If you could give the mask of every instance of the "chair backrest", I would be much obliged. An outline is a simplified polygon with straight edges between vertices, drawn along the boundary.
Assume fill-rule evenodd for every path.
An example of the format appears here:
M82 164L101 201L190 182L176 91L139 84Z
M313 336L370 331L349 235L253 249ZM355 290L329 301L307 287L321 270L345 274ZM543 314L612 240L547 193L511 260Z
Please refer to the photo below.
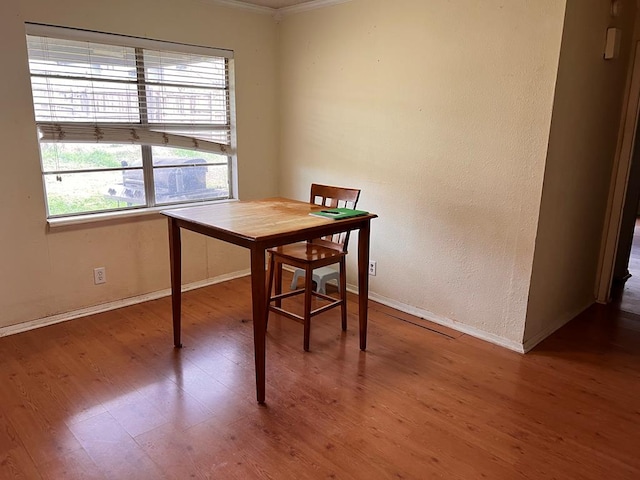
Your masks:
M360 195L360 189L347 188L316 184L312 184L311 188L310 203L324 206L330 208L346 208L355 209ZM349 232L343 232L334 235L312 240L311 242L325 245L346 252L349 238Z

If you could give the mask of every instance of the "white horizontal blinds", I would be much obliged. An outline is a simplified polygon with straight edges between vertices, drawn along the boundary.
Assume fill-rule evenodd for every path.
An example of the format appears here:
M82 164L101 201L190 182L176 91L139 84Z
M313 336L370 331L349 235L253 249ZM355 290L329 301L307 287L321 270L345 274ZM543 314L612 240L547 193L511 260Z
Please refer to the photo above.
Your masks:
M220 142L230 144L230 128L229 85L226 58L207 57L196 55L186 55L173 52L145 50L143 55L146 98L147 117L151 128L161 128L166 131L184 131L186 126L191 126L186 131L192 131L194 136L207 125L207 130L215 131Z
M136 74L135 49L130 48L51 38L27 36L36 122L105 122L138 123L139 119Z
M228 59L221 56L209 56L201 54L202 48L198 49L198 53L170 52L164 50L43 36L27 35L35 114L42 142L103 142L111 144L124 143L165 146L230 154L231 135L228 66ZM146 45L154 42L140 41Z

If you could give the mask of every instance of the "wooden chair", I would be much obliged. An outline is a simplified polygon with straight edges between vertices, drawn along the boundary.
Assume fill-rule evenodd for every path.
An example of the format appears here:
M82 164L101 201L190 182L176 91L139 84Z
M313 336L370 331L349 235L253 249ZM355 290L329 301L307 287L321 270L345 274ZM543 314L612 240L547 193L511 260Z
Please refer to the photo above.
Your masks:
M341 307L342 330L347 329L346 295L346 258L349 231L330 236L311 240L307 242L293 244L269 249L269 278L267 290L268 301L267 308L267 322L269 310L304 324L304 350L309 351L310 325L310 318L337 306ZM355 209L360 193L358 189L312 184L311 189L310 203L333 208L339 207ZM313 270L337 263L339 266L339 299L313 290ZM282 294L282 269L283 263L304 270L304 287ZM304 294L304 303L303 316L282 309L282 300L300 294ZM330 303L315 309L311 309L313 295ZM275 293L271 292L275 280Z

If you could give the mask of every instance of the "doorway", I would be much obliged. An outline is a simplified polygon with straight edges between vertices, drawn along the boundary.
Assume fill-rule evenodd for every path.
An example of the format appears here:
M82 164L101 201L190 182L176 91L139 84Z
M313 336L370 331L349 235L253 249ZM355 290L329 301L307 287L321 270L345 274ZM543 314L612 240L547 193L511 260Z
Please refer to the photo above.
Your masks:
M626 275L622 278L614 278L611 291L612 305L623 311L635 314L640 316L640 218L638 215L635 220L630 251L627 264Z
M617 155L612 178L612 185L604 231L603 248L601 252L596 299L598 303L608 303L612 300L622 300L619 296L634 285L635 280L625 288L626 283L634 275L629 269L634 241L636 221L639 213L638 206L640 199L640 142L635 142L636 138L640 139L640 50L640 42L636 42L629 91L626 98L626 107L622 124L622 136ZM640 268L635 277L640 281Z

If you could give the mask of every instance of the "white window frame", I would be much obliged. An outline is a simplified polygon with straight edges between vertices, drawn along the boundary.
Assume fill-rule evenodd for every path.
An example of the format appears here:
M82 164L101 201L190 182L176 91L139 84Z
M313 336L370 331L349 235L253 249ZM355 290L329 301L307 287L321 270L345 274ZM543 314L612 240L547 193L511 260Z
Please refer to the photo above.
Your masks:
M127 127L130 134L137 141L122 141L122 130L105 125L96 128L102 140L106 142L111 140L115 143L135 143L140 145L142 149L144 178L147 203L142 206L66 215L62 216L50 216L45 189L45 202L47 202L47 222L53 226L92 222L107 219L145 215L168 209L237 200L237 154L235 99L235 79L233 51L228 50L105 33L54 26L26 23L26 35L98 43L135 48L227 58L229 115L229 145L222 145L197 139L164 133L146 131ZM229 181L229 198L190 202L155 204L153 177L153 166L149 153L152 145L172 146L221 154L226 156ZM38 122L40 141L59 141L60 126L56 126L54 122ZM43 190L44 188L45 171L42 167ZM80 132L79 137L86 136L86 132Z

